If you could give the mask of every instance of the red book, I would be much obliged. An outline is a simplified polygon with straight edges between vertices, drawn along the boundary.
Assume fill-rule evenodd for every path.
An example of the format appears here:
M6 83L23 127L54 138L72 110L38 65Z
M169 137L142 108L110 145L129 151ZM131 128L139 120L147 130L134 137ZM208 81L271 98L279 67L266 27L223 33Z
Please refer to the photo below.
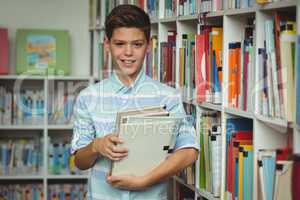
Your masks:
M195 60L196 64L196 76L195 74L196 92L197 96L196 101L199 103L205 102L205 87L206 81L205 62L205 50L204 52L205 47L204 45L205 41L204 34L197 34L196 37L196 53L195 51L196 56Z
M248 72L249 56L249 52L245 51L244 54L245 54L244 59L244 80L243 78L244 89L243 102L244 100L243 110L247 111L247 104L248 88Z
M9 52L8 45L8 30L4 28L0 28L0 74L8 74L8 50Z
M300 155L294 156L294 161L292 175L292 192L293 200L300 200L300 192L299 194L300 188Z

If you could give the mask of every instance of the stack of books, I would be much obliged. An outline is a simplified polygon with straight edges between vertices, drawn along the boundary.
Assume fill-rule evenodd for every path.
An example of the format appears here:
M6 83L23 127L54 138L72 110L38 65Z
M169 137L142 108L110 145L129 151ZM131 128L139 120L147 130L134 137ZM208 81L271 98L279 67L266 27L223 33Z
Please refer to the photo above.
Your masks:
M112 175L143 175L160 164L173 149L175 145L176 136L178 131L179 125L183 118L174 117L170 117L168 111L166 111L164 106L155 106L153 107L146 107L138 109L133 109L124 111L117 113L116 126L118 136L125 142L119 146L128 148L128 155L120 161L115 161L112 165Z

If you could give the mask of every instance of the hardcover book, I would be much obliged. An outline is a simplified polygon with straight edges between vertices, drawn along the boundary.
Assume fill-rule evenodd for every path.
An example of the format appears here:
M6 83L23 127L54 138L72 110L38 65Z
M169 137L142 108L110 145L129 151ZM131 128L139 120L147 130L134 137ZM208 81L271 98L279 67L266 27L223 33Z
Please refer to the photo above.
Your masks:
M35 29L19 29L16 34L17 54L16 70L17 74L22 74L43 75L47 74L68 75L70 66L70 42L69 35L68 31L64 30L57 30Z
M0 74L8 74L8 54L9 49L8 46L8 30L4 28L0 28Z
M128 148L129 152L127 156L121 160L113 162L111 170L113 175L143 175L152 169L165 159L167 155L171 152L175 144L176 135L178 128L178 126L183 118L169 117L167 112L163 106L150 106L139 109L133 109L120 112L117 114L116 123L116 131L118 136L125 142L119 146Z

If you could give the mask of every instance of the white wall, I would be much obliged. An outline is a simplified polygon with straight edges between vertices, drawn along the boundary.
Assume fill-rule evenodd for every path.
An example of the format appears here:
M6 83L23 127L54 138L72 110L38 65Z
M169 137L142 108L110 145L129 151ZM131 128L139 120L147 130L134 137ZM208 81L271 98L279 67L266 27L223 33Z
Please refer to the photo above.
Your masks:
M10 62L11 71L13 74L16 62L15 49L15 37L16 29L23 28L59 29L69 30L71 41L71 59L70 61L71 75L78 76L89 76L90 51L89 26L88 0L0 0L0 27L7 27L9 32Z

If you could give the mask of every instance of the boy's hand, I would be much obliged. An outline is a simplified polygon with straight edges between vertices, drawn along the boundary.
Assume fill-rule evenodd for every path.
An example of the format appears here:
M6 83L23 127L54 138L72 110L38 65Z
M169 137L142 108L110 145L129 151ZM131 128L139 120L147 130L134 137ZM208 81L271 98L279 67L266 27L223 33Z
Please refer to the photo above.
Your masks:
M129 175L115 176L108 175L106 181L111 185L114 187L127 190L141 190L145 188L146 186L146 178L143 176L133 176Z
M118 137L116 134L110 134L103 137L94 139L92 145L92 151L108 158L111 160L116 161L121 159L127 156L128 154L128 149L116 146L118 145L116 144L120 144L124 142L120 139Z

